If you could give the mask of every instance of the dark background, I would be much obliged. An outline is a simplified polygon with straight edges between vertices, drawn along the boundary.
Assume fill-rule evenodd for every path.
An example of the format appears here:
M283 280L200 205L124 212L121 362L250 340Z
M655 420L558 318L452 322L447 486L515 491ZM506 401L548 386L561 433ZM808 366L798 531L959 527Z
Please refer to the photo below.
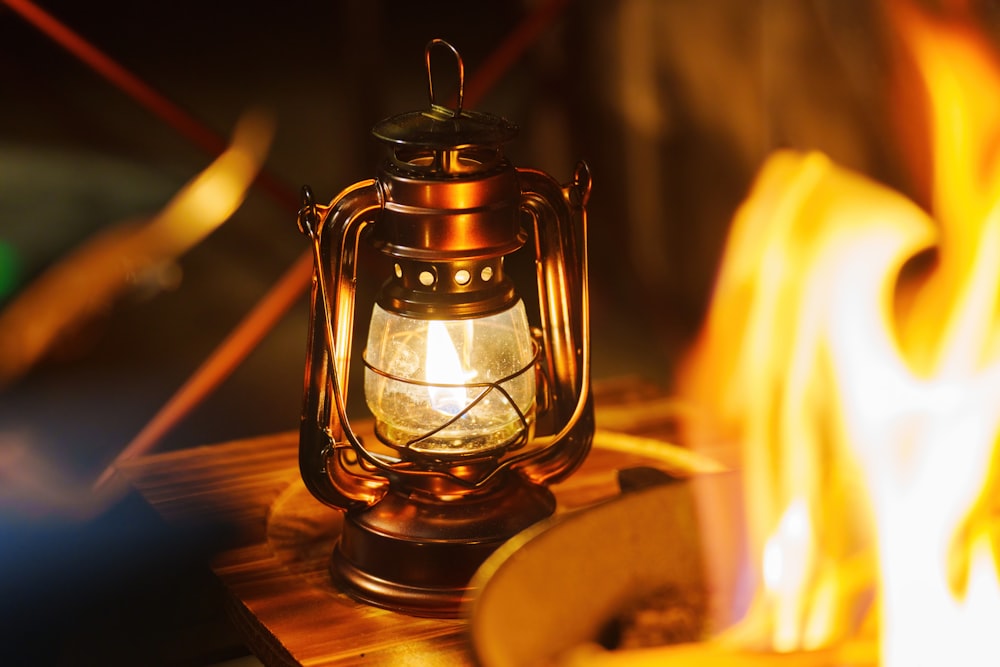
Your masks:
M885 108L884 38L874 2L784 0L561 2L557 16L475 107L508 117L523 129L507 151L515 165L537 167L567 181L578 158L588 159L594 176L591 221L594 375L598 378L635 374L669 389L673 367L699 325L730 218L767 154L776 147L822 148L838 161L905 189ZM187 532L166 528L142 500L130 494L91 519L74 518L66 508L181 384L308 245L295 227L295 210L258 189L223 227L178 261L179 280L163 291L131 295L67 338L53 355L0 395L0 473L7 486L0 521L0 618L15 664L202 664L237 657L245 652L214 603L216 592L203 564L215 541L211 531ZM462 52L468 78L542 2L323 2L300 0L266 3L176 1L168 3L47 0L42 7L223 137L250 107L269 110L277 123L267 168L293 196L307 182L324 202L352 182L373 176L377 153L368 128L386 116L426 106L423 47L432 37L446 38ZM18 258L4 300L76 245L100 229L153 213L212 159L0 3L0 238ZM170 450L298 428L307 308L303 298L227 382L160 443Z

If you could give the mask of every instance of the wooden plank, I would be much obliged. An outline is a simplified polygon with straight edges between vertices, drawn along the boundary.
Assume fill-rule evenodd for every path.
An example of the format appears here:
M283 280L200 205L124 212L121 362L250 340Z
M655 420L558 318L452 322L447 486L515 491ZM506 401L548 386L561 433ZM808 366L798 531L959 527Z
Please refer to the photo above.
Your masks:
M355 602L333 587L326 568L340 527L340 513L319 503L308 493L297 471L297 434L291 432L144 457L126 463L120 471L167 520L184 524L224 522L236 536L210 565L231 594L233 618L246 635L249 648L267 665L462 665L471 662L465 621L419 618L383 610ZM599 437L591 454L574 476L553 487L560 513L583 508L618 494L617 470L634 466L654 466L669 461L668 469L677 467L675 459L651 457L648 449L637 455L620 447L603 449ZM651 392L626 381L608 388L599 399L608 409L606 422L623 431L632 426L645 437L673 436L673 412L662 403L649 404ZM637 402L633 420L620 397Z

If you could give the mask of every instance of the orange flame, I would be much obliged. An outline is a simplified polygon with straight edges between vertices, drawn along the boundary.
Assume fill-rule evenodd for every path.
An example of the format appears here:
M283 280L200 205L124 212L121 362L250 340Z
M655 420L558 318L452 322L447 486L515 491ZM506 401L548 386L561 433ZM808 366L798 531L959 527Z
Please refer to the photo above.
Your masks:
M932 218L900 194L836 166L819 154L776 153L765 165L751 195L734 220L706 326L681 378L684 391L710 409L713 431L694 434L699 440L723 438L741 444L750 568L758 578L757 592L746 615L730 636L741 643L784 651L825 647L861 633L874 595L883 666L948 665L996 665L1000 659L1000 584L997 573L997 445L1000 434L1000 329L996 317L1000 284L1000 68L987 44L964 23L936 21L906 5L896 4L891 13L926 87L933 157Z

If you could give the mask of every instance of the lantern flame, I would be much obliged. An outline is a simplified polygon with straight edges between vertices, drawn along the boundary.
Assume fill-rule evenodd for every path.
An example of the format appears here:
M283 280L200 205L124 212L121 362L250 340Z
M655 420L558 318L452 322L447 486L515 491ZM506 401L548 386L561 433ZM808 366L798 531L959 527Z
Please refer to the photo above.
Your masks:
M468 406L469 401L466 388L462 385L472 380L476 374L475 370L466 371L446 326L442 321L430 321L428 325L427 336L425 379L429 383L428 392L430 403L434 410L450 416L455 416Z
M899 2L891 12L926 91L933 158L932 217L898 193L839 167L821 155L783 152L772 155L733 223L706 325L681 374L683 391L709 409L711 422L691 425L693 439L740 442L745 489L747 565L758 589L729 637L745 645L782 651L820 648L877 629L882 666L1000 665L998 446L1000 439L1000 152L1000 68L990 47L966 23L942 22Z

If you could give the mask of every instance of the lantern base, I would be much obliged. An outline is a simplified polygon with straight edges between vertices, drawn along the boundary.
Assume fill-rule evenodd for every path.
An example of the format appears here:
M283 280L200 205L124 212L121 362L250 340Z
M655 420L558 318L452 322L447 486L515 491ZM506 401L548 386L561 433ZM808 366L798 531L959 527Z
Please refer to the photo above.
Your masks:
M507 539L554 512L556 503L553 494L546 488L530 483L518 474L510 472L487 492L447 500L391 487L389 493L373 506L345 514L341 535L333 554L330 569L335 584L351 597L372 605L417 616L456 617L469 590L469 581L482 562Z

